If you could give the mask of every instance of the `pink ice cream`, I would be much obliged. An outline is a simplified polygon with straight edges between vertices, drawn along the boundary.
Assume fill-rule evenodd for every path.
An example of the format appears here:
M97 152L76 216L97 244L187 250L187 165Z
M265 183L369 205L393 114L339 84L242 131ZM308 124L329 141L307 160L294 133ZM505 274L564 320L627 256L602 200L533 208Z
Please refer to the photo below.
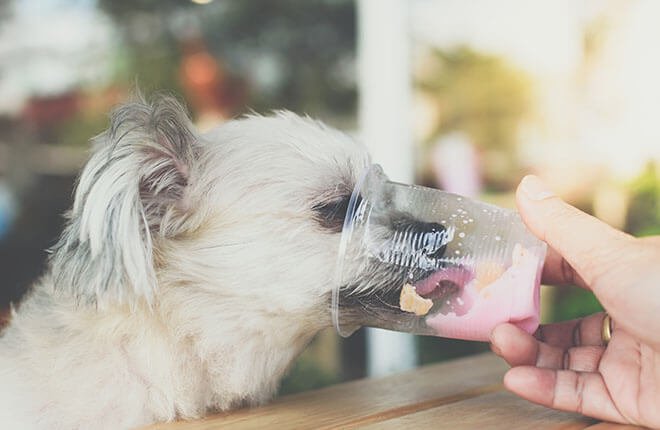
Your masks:
M493 328L502 322L510 322L530 333L534 332L539 324L539 259L530 251L517 244L513 253L511 265L495 279L486 284L470 271L455 269L440 271L416 285L418 294L427 298L443 300L439 307L434 304L433 315L427 316L426 323L435 330L437 335L442 337L481 341L487 341ZM447 291L451 287L455 291Z

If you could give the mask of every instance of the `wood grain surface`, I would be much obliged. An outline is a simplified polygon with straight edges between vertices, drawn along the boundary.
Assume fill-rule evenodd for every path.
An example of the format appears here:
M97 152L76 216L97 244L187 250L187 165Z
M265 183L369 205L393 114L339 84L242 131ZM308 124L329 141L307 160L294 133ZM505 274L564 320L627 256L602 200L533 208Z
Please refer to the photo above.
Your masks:
M146 429L181 430L236 429L409 429L503 429L507 430L528 429L575 429L608 430L634 428L598 422L578 415L554 411L522 400L504 390L500 380L508 367L498 358L490 353L423 367L411 371L383 378L358 380L322 389L280 398L263 407L240 410L208 417L198 421L169 423L151 426Z

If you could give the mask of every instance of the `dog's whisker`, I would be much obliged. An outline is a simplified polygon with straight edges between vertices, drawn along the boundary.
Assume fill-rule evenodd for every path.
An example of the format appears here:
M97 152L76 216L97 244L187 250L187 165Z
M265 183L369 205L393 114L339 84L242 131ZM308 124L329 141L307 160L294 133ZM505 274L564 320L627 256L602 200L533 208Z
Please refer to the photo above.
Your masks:
M382 303L385 306L392 309L399 310L400 308L384 301L381 297L377 295L377 297L378 301Z
M255 241L248 241L246 242L242 242L228 243L211 245L207 246L197 247L194 249L199 250L206 250L223 248L230 247L234 247L247 245L255 243Z

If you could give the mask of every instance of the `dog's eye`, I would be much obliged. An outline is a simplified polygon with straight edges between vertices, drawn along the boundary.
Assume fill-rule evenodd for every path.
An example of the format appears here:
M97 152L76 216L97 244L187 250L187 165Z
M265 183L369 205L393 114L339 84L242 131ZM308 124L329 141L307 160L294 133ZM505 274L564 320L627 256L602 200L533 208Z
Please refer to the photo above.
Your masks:
M350 200L350 196L347 195L335 200L318 204L312 208L315 214L315 218L321 227L332 232L337 233L342 231L343 226ZM360 198L358 195L358 201L355 203L359 205Z

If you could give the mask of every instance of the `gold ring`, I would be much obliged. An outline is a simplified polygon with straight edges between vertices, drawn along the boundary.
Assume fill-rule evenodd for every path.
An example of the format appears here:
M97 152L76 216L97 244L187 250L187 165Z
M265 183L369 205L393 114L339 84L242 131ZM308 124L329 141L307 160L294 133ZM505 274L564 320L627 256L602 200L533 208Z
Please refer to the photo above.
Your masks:
M601 333L601 338L604 345L607 345L611 339L612 331L612 322L611 318L608 313L605 313L605 315L602 322Z

